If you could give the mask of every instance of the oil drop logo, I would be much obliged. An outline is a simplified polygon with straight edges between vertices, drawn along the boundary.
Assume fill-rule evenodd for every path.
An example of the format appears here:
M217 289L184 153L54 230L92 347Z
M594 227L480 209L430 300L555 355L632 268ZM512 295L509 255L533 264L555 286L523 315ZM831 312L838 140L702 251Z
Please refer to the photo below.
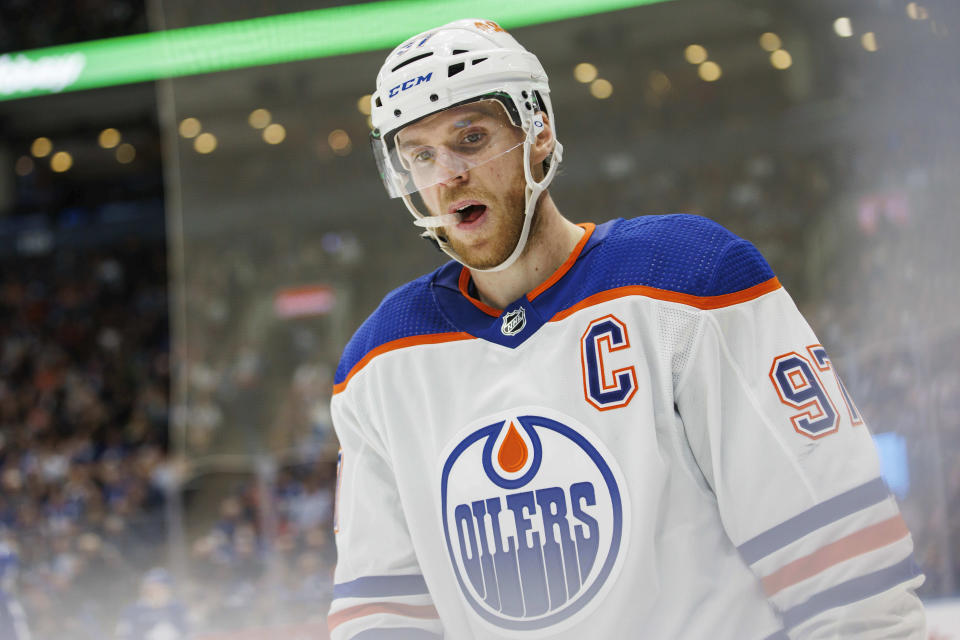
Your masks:
M464 599L481 620L499 632L555 631L581 620L616 578L628 541L629 505L621 473L614 459L591 430L566 416L541 407L523 407L485 418L462 430L440 458L440 501L444 533L450 561Z

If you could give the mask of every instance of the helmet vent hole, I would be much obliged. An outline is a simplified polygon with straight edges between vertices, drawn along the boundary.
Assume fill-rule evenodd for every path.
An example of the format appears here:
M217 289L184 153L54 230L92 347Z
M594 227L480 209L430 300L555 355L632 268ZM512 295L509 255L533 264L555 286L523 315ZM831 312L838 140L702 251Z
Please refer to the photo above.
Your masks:
M433 52L428 52L412 57L408 59L393 67L391 71L396 71L401 68L414 62L433 55Z
M436 102L439 98L437 94L431 94L429 97L431 102Z
M467 51L469 50L460 49L456 49L452 51L452 55L456 55L469 52Z
M382 103L381 98L378 96L376 99L376 105L379 109L380 108L383 106Z
M394 111L394 115L397 117L399 117L402 113L400 109L395 109Z
M451 77L463 71L465 67L465 64L461 62L462 63L458 63L448 66L448 77Z
M484 58L480 58L472 60L471 64L474 65L478 64L488 59L485 56Z
M545 104L544 100L539 91L534 90L533 94L535 102L538 109L542 111L545 110Z

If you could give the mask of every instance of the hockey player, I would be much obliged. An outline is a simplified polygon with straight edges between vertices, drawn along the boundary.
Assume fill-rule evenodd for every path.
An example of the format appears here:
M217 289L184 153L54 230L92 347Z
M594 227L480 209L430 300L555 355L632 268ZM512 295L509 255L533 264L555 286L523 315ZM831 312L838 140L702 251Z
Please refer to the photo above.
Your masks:
M339 558L328 624L334 639L633 638L735 640L774 638L924 638L924 612L913 591L923 579L912 558L912 540L881 476L869 433L825 351L755 247L703 217L674 215L575 225L562 216L547 189L563 157L546 76L538 60L494 22L470 18L421 33L394 49L380 71L373 99L373 147L388 193L403 199L415 222L453 261L389 294L348 343L337 371L332 410L342 449L338 475L337 539Z

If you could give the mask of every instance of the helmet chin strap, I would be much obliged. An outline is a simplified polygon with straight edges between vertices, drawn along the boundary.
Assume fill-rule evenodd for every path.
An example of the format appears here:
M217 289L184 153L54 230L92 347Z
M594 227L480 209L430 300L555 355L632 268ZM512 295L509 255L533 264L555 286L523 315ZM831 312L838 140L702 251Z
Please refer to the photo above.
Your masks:
M445 214L438 216L428 216L421 213L413 203L408 195L403 196L404 203L415 219L414 224L426 229L422 235L434 239L441 250L454 260L477 272L498 272L511 267L522 254L527 244L535 210L540 197L552 180L562 159L563 146L556 140L550 167L544 178L538 182L533 177L530 162L530 152L538 134L537 129L543 125L542 117L537 114L528 129L524 144L523 159L524 173L526 182L524 220L520 236L512 253L501 263L493 267L481 269L470 266L437 232L438 228L459 222L459 216L455 214Z

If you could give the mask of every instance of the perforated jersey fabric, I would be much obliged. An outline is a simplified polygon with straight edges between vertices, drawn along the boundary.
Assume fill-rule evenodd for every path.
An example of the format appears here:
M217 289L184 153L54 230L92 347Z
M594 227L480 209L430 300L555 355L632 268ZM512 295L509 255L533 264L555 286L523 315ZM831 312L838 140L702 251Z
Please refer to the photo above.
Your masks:
M707 218L685 214L670 214L609 221L598 226L572 268L556 283L532 303L539 317L547 319L593 295L626 286L642 285L667 291L698 296L716 296L743 290L770 279L774 274L760 253L752 244ZM485 315L461 295L457 283L461 266L452 262L391 292L357 332L346 348L337 370L335 383L343 382L351 370L367 353L386 343L407 337L461 331L480 337L477 326L487 327L500 321ZM439 302L433 292L443 289Z
M614 227L588 257L590 277L584 280L584 289L575 296L581 299L598 292L623 286L642 285L669 291L699 296L715 296L743 290L773 277L773 272L760 253L750 244L715 222L701 216L682 214L672 214L613 221Z
M367 319L356 332L346 347L339 363L335 376L335 382L339 384L345 380L353 366L369 352L383 344L406 337L458 331L442 314L431 294L429 284L436 272L425 275L398 288L387 295L375 311Z
M660 306L658 310L658 318L659 328L664 340L660 346L663 356L669 358L671 366L673 388L677 388L682 374L686 367L696 334L698 317L696 312L686 310L676 307Z
M720 295L736 292L773 277L773 272L763 257L753 244L743 239L738 239L728 244L725 249L709 286L707 295Z

